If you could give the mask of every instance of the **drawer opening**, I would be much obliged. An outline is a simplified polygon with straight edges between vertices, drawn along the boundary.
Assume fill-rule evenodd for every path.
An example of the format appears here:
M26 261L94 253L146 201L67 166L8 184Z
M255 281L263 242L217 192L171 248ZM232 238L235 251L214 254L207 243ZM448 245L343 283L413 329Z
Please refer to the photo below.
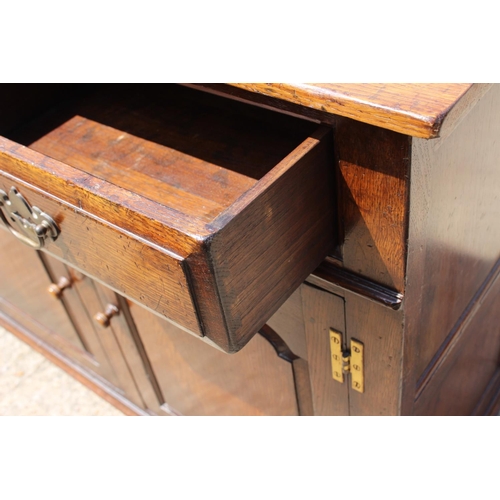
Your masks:
M318 126L308 122L176 85L105 85L77 98L66 99L5 135L9 138L27 146L34 150L151 200L193 217L205 223L210 222L226 209L302 142Z
M178 85L102 85L61 91L58 87L36 92L42 96L34 105L22 107L25 86L14 99L5 98L12 110L18 102L20 112L0 116L0 157L0 189L7 193L13 185L21 190L27 201L52 217L60 225L58 237L42 249L196 336L204 337L228 353L241 349L334 248L336 231L333 139L330 127Z

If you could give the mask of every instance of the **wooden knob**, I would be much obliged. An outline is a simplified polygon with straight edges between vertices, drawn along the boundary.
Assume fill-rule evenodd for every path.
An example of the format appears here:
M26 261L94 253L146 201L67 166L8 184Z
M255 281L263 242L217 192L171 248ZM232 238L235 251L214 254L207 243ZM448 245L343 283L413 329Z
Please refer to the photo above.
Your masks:
M104 312L99 312L95 314L94 318L101 326L105 328L109 326L111 318L119 313L119 309L114 305L112 304L108 304Z
M53 283L47 288L48 293L49 293L55 298L60 298L62 293L66 288L70 288L71 287L71 283L67 278L63 276L59 280L57 284Z

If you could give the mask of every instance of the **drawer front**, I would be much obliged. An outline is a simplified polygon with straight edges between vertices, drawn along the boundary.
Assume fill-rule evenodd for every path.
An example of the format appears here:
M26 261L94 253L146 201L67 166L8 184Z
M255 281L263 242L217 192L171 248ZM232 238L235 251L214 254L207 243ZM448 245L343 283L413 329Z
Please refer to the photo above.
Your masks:
M8 193L13 186L22 194L30 205L37 207L51 216L60 229L60 233L55 241L49 241L43 249L81 271L108 285L121 294L139 302L148 308L199 335L199 326L187 282L184 260L165 250L143 240L126 231L110 224L83 211L76 206L57 199L52 195L42 191L18 178L0 171L0 189ZM0 169L12 160L5 156L0 159Z

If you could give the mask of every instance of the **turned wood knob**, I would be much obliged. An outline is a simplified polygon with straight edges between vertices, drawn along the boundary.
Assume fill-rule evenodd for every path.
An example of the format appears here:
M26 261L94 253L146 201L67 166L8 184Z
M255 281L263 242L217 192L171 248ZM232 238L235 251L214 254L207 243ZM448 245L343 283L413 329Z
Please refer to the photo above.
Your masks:
M94 318L101 326L105 328L109 326L111 318L119 313L119 309L113 304L108 304L105 309L104 314L103 312L99 312L95 314Z
M53 283L47 288L48 293L49 293L55 298L60 298L62 293L66 288L70 288L71 287L71 283L67 278L63 276L59 280L57 284Z

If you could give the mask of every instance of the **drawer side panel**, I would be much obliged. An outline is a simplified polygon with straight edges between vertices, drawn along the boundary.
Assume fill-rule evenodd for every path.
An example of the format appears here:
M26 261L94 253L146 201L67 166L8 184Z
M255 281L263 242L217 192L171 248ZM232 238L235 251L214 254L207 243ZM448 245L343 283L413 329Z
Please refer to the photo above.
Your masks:
M335 203L333 180L333 146L330 132L322 127L318 132L287 158L271 173L276 176L262 191L259 195L244 207L233 207L242 210L237 214L231 214L232 218L215 236L210 250L217 283L229 333L229 351L238 351L283 303L334 247Z

